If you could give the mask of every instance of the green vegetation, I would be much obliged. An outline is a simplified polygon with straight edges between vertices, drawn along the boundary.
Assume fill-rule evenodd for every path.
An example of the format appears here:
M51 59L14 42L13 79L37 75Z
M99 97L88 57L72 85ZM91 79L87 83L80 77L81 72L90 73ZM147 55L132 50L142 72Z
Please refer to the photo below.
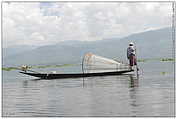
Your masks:
M46 68L58 68L56 67L60 68L58 67L63 67L76 66L78 64L64 64L60 65L49 65L35 66L29 66L29 69L33 69L37 68L41 69ZM20 67L3 67L2 70L6 71L19 70L22 68Z
M150 59L138 59L137 62L141 62L152 61L175 61L175 59L171 58L150 58L152 59L148 58Z
M138 59L137 62L143 62L147 61L147 59Z
M16 67L5 67L7 68L2 68L2 70L7 71L16 70L20 69Z
M174 59L172 58L163 58L159 60L163 61L174 61Z
M63 64L61 65L49 65L37 66L32 66L32 68L48 68L52 67L55 68L60 67L73 66L77 64Z
M161 72L162 75L164 75L168 72Z

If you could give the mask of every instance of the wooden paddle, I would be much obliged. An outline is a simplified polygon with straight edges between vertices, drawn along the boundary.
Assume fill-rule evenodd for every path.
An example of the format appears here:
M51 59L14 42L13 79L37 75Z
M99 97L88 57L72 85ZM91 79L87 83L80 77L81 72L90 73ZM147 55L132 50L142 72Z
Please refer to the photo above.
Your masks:
M136 64L136 70L137 78L139 78L139 74L138 72L139 70L138 65L137 61L138 62L137 56L136 45L135 46L135 52Z

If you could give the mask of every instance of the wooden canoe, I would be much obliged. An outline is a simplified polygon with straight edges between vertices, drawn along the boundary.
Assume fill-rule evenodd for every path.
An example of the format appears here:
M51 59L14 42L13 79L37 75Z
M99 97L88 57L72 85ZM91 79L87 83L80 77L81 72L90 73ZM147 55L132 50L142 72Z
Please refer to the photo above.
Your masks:
M86 77L101 76L115 75L119 75L130 72L135 71L133 70L123 70L125 71L120 71L106 72L90 73L78 73L62 74L56 74L48 73L50 74L44 73L34 73L24 72L20 72L20 73L36 77L43 79L54 79L69 78L75 78Z

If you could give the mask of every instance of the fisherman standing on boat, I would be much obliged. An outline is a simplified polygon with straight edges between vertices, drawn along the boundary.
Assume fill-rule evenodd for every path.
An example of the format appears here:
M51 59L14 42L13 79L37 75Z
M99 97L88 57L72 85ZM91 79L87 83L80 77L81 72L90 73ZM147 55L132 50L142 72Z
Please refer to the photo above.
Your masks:
M129 43L129 47L127 49L127 57L129 61L130 68L133 69L131 68L135 65L137 65L136 58L135 54L136 56L136 49L134 47L134 43L130 42L132 43Z

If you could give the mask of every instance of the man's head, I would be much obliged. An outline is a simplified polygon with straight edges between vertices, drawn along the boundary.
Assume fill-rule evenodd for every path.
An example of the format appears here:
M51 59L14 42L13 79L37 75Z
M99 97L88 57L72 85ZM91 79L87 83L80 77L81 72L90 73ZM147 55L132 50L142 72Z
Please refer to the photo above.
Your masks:
M131 42L130 41L129 46L134 46L134 44L135 43Z

